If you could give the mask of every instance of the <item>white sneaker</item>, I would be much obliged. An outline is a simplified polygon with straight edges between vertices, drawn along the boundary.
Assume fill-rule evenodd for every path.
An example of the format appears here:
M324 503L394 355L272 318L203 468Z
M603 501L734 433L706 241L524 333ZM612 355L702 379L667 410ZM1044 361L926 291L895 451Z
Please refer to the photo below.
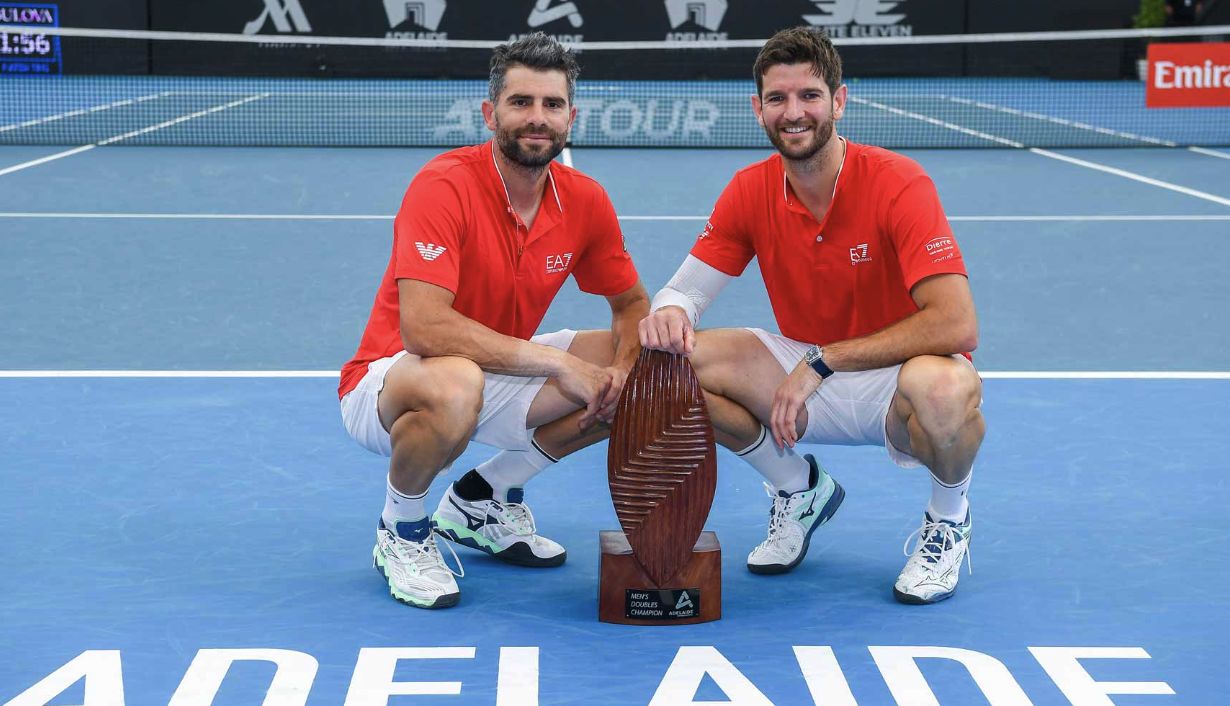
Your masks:
M955 591L958 581L962 559L966 560L972 574L972 563L969 557L969 545L972 533L972 518L968 511L965 520L961 525L945 520L936 520L926 513L921 527L908 536L903 547L903 552L910 557L894 586L893 595L899 602L910 604L930 604L949 598ZM913 550L907 548L916 535L917 541Z
M776 574L788 572L800 563L806 554L813 532L833 516L844 499L844 489L821 468L811 454L804 456L811 468L809 476L810 487L806 490L789 493L777 491L765 483L768 494L773 498L767 538L750 553L747 560L747 569L756 574Z
M458 560L458 572L454 572L445 563L437 545L435 534L427 519L414 523L398 523L406 536L401 536L389 529L381 518L378 528L376 545L373 549L373 565L388 582L390 594L399 601L419 608L444 608L456 605L460 597L460 592L454 576L460 577L465 574Z
M454 485L450 484L432 518L441 534L454 542L480 550L508 563L522 566L543 568L560 566L566 561L566 551L560 544L536 534L536 526L531 510L523 503L523 491L517 487L509 491L507 503L493 500L467 501L455 493Z

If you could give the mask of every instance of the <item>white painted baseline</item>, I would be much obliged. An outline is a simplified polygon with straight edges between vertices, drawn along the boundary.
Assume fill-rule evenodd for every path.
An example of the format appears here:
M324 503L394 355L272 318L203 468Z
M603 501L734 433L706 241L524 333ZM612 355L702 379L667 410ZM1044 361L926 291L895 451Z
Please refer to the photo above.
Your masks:
M337 378L340 372L333 370L0 370L0 379L90 378L94 379L121 378L153 379L160 378L224 378L239 379L246 378L263 379L286 378ZM1230 371L979 371L980 376L986 379L1094 380L1230 380Z
M275 220L298 221L392 221L394 215L350 214L271 214L151 213L93 212L0 212L0 219L152 219L181 220ZM948 220L954 222L1089 222L1211 221L1230 221L1230 214L1074 214L1070 215L989 215L949 216ZM619 219L625 221L705 221L709 216L655 215L620 215Z

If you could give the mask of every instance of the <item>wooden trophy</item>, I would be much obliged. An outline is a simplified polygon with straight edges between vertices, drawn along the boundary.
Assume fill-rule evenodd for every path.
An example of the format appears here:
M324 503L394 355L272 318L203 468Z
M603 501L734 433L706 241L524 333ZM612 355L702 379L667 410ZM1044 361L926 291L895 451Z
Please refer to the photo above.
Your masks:
M599 597L599 619L604 622L640 625L689 624L716 620L721 618L721 552L715 533L702 532L716 489L716 456L714 436L699 380L685 356L643 349L624 386L611 431L608 455L608 477L612 500L623 531L602 531Z

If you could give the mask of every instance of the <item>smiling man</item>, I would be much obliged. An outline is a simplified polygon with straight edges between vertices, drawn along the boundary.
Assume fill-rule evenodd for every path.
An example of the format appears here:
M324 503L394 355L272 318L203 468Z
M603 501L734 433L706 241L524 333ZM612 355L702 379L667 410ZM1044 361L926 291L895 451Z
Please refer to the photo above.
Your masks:
M792 450L796 443L885 446L891 460L903 467L924 465L931 471L931 495L908 562L894 584L893 596L905 603L933 603L953 595L973 527L966 497L974 459L986 429L980 412L981 382L968 355L977 344L977 323L963 260L931 180L916 162L886 150L850 142L834 132L848 102L840 58L824 31L806 27L780 31L762 47L753 69L757 89L752 109L778 154L739 171L724 190L690 255L652 304L653 313L639 324L643 346L691 355L720 441L765 476L772 500L767 539L751 551L746 564L753 573L772 574L788 572L804 558L813 532L835 514L845 493L810 455L801 457ZM780 334L752 328L693 331L703 311L731 278L740 275L753 256L758 259Z
M535 519L524 501L523 484L558 458L605 436L627 374L639 352L636 325L648 312L648 296L625 249L614 209L605 191L593 179L553 161L562 150L577 112L573 104L578 67L572 54L541 32L495 49L490 64L489 96L482 111L493 140L441 154L423 167L409 185L394 223L392 254L356 355L342 368L339 392L343 422L348 433L366 449L390 458L385 505L378 525L373 561L396 599L417 607L438 608L457 604L461 592L436 540L436 534L515 564L534 567L558 567L566 558L564 547L537 534ZM610 330L564 331L534 335L553 298L570 275L584 292L605 296L613 313ZM429 519L424 499L434 478L449 467L472 439L505 450L450 485Z

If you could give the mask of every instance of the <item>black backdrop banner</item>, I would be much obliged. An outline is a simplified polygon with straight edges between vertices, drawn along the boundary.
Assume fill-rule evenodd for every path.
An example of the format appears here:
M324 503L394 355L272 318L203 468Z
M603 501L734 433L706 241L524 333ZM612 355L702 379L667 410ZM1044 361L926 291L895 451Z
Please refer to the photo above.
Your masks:
M1093 0L1076 4L1063 0L1010 3L991 0L212 0L59 0L61 26L298 36L338 36L508 41L539 30L565 41L705 41L765 38L781 28L802 25L821 26L837 39L1060 29L1117 28L1129 25L1138 0ZM123 73L436 78L483 78L489 52L328 47L286 47L274 44L222 44L84 40L63 38L64 73ZM848 77L903 76L1021 75L1066 78L1113 78L1120 75L1130 48L1114 41L1090 43L1073 51L1046 44L945 45L841 48ZM583 52L580 57L586 79L747 79L755 50Z
M823 26L836 38L961 33L965 26L965 0L621 0L348 0L222 0L210 3L150 0L150 26L157 30L262 34L450 39L511 40L539 30L564 41L705 41L764 38L783 28L801 25ZM465 54L418 51L413 60L395 61L388 50L360 51L323 46L311 50L289 49L270 44L243 49L234 47L199 48L186 53L169 45L152 51L155 73L196 73L191 64L225 65L242 74L480 78L486 74L485 51L472 58ZM705 52L585 52L581 59L587 78L632 79L746 78L754 50ZM851 47L842 51L845 61L857 75L936 75L961 73L963 61L961 50L950 47L864 49Z

